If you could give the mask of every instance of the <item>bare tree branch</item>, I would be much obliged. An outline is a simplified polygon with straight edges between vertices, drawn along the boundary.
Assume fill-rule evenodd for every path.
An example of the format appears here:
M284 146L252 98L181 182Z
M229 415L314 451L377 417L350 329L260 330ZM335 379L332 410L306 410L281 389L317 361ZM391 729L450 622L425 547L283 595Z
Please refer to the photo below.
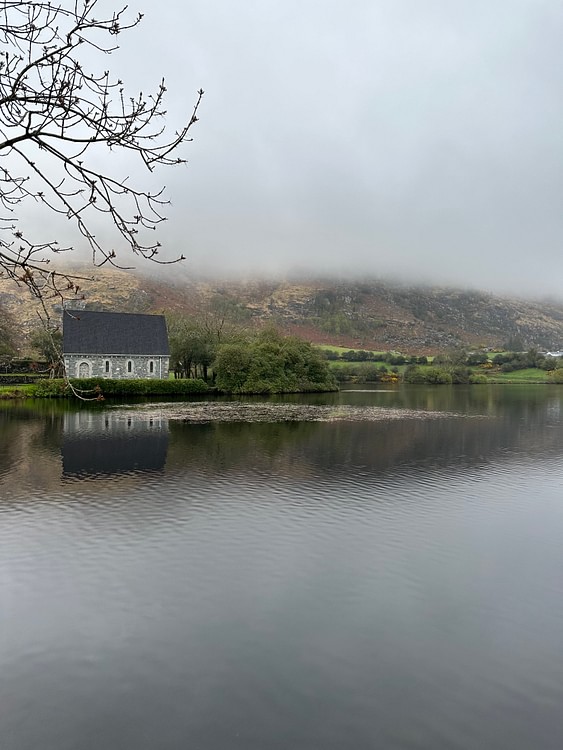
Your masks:
M164 124L166 87L163 79L153 93L127 96L122 81L105 69L97 73L86 73L81 61L86 48L105 56L116 50L115 36L140 24L142 14L128 22L125 7L102 19L94 16L98 0L63 0L56 6L45 0L0 0L0 263L0 274L28 287L43 302L48 295L67 296L77 288L77 277L51 270L48 265L53 255L74 249L60 246L56 239L35 237L35 228L23 227L17 211L27 202L41 204L74 224L78 236L90 248L95 266L107 263L123 269L117 250L105 246L94 234L100 216L116 230L118 240L136 255L160 263L159 252L160 245L152 233L165 218L163 210L167 202L161 191L154 193L132 184L128 178L103 171L101 151L121 150L130 153L151 171L160 165L171 166L186 163L177 153L180 146L191 139L190 131L197 120L203 91L198 91L189 120L178 130L168 136Z

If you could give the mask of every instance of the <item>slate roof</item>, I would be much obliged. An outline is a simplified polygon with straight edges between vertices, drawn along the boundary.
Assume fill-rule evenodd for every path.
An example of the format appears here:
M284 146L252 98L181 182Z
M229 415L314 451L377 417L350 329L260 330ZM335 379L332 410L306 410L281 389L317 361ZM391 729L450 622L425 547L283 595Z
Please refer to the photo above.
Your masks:
M161 315L154 315L78 310L66 310L63 315L63 354L134 355L154 355L169 356L168 338L165 318Z

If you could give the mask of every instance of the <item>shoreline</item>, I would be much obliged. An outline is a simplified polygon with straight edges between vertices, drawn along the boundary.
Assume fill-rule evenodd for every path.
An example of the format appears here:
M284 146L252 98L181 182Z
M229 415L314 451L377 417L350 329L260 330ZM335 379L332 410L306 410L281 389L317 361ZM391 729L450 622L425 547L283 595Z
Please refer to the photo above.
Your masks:
M341 388L330 388L295 390L290 391L246 392L228 393L211 386L203 388L194 387L168 388L164 389L152 388L146 390L137 388L130 389L120 388L118 392L104 392L104 388L78 389L78 395L69 387L53 387L45 389L39 388L36 384L17 387L0 386L0 401L8 401L32 399L75 399L93 402L101 402L125 397L144 396L148 397L200 395L211 396L263 396L339 392ZM526 386L535 385L546 386L559 385L555 382L532 380L511 380L491 379L484 383L456 384L395 384L400 386L427 387L457 387L461 385L475 387L480 387L489 385L500 386ZM377 382L367 383L363 385L382 385ZM191 383L187 381L160 381L163 382L180 382ZM128 381L117 381L121 383ZM55 381L45 381L51 383Z

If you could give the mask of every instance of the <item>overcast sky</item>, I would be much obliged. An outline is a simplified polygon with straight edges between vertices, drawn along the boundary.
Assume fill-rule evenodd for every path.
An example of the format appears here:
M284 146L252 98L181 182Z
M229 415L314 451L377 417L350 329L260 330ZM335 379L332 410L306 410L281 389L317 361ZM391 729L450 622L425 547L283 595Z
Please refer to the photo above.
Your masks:
M131 0L130 7L146 14L141 28L119 37L120 53L103 62L133 90L154 88L162 74L168 83L168 122L174 126L190 114L199 86L206 91L193 141L184 151L190 165L159 174L173 203L162 238L171 254L182 251L188 258L187 270L246 273L293 273L299 270L365 276L401 275L409 280L448 283L497 291L529 291L535 295L563 293L563 6L559 0L252 0Z

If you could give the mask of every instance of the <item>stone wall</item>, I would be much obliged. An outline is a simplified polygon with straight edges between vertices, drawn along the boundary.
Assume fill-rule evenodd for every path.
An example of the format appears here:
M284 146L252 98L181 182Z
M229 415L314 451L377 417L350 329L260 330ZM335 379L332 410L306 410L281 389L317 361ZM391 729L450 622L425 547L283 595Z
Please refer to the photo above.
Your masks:
M84 377L98 377L120 379L167 379L169 371L169 357L149 355L145 356L107 355L85 355L67 354L65 358L65 367L67 376L71 378Z

